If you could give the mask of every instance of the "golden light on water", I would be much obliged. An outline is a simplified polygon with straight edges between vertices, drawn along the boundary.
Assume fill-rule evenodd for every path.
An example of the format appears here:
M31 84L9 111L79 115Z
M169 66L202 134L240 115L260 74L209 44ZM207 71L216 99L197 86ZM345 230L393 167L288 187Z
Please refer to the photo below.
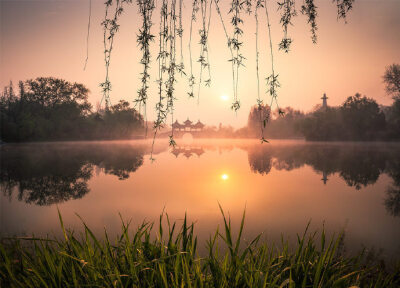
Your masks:
M229 179L229 175L227 174L222 174L221 177L222 180L228 180Z

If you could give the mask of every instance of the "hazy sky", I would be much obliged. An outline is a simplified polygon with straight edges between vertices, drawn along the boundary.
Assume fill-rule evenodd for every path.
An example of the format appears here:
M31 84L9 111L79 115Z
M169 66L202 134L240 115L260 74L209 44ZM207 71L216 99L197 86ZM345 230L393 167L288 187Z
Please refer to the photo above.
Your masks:
M306 18L300 14L294 21L294 26L289 28L289 34L294 40L291 53L286 54L276 49L283 34L279 22L279 15L276 11L276 1L270 1L270 9L276 68L280 78L279 102L281 106L289 106L306 111L311 110L313 106L320 103L322 94L326 92L329 98L328 104L339 105L349 96L359 92L375 99L382 104L390 104L391 100L385 93L382 78L385 67L393 63L400 63L400 0L356 0L353 11L349 14L348 25L337 19L335 5L329 0L316 0L318 8L318 45L312 44ZM54 76L85 84L91 90L90 100L94 105L102 98L99 83L103 82L105 74L101 22L104 16L104 0L92 0L92 18L89 47L89 61L86 71L82 70L86 54L86 38L89 7L89 0L0 0L0 50L0 85L4 86L9 82L44 76ZM212 82L211 88L201 87L200 103L187 97L188 86L186 79L178 77L175 118L182 121L189 117L195 120L199 119L208 124L216 125L221 122L226 125L243 126L246 122L250 107L256 103L255 40L255 25L254 16L245 16L243 55L247 58L245 67L240 70L239 96L242 106L236 115L230 109L232 94L231 66L228 60L230 56L221 24L214 8L209 39ZM137 13L137 5L130 5L122 16L120 32L116 36L110 69L110 76L112 83L111 102L115 103L120 99L135 100L142 66L138 64L141 56L136 44L136 34L141 21ZM260 17L260 72L262 80L271 73L268 42L264 10ZM186 68L189 69L188 38L190 19L190 1L184 0L186 4L184 19L184 55ZM158 70L151 69L152 86L148 108L149 120L155 117L154 107L157 96L155 82ZM198 76L199 37L198 33L199 25L193 28L193 57L195 65L194 74ZM154 13L155 25L152 30L157 34L159 14L158 10ZM224 14L228 11L228 0L220 0ZM153 46L153 65L156 69L155 56L158 50L156 41ZM265 84L263 80L260 91L265 92ZM223 101L223 95L229 96L229 101ZM297 0L297 10L303 1ZM227 15L225 21L229 24Z

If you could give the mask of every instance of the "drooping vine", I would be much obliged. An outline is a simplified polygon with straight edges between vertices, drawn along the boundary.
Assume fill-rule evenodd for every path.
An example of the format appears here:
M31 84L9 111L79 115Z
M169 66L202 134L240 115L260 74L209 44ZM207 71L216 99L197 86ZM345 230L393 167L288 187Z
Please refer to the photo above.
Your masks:
M146 136L147 134L147 111L146 106L148 98L148 92L150 76L149 72L151 59L150 48L150 42L154 41L154 36L151 32L152 22L152 14L155 7L154 0L137 0L137 4L139 8L139 13L142 18L142 26L139 30L137 37L137 42L139 47L142 52L142 57L140 62L143 66L143 71L141 74L141 86L137 92L137 97L134 102L139 105L139 112L141 112L141 107L144 106L144 117L146 124Z
M317 36L316 32L318 28L316 22L317 14L316 7L313 0L304 0L304 2L301 8L301 12L302 14L307 16L307 21L310 26L311 36L312 42L315 43L317 42Z
M182 21L183 13L182 7L183 5L183 0L179 0L179 27L176 32L179 38L180 42L180 62L177 66L177 71L182 75L180 76L186 75L185 70L184 60L183 51L183 31L184 33L183 24L183 19Z
M264 129L269 120L270 120L273 103L275 102L278 110L279 115L283 115L284 113L279 107L277 99L278 95L276 90L281 86L278 80L278 76L275 72L274 62L274 58L272 40L271 27L269 15L268 10L268 5L267 0L265 2L265 7L267 22L268 34L269 42L269 46L271 61L271 73L267 78L266 76L267 94L270 94L271 100L269 110L263 121L263 125ZM269 142L262 135L261 142Z
M192 49L192 40L193 28L193 24L196 20L196 15L200 8L199 7L198 0L193 0L192 7L191 21L190 26L189 43L188 48L189 46L190 66L190 75L188 81L189 79L189 87L190 91L188 92L189 98L194 98L194 92L195 78L193 72L193 68Z
M234 66L235 73L234 86L235 86L234 101L232 104L231 109L235 111L235 112L240 109L240 101L238 95L239 70L240 66L244 66L243 62L245 58L241 53L241 48L244 43L240 41L243 35L243 30L240 28L243 24L243 20L241 17L241 13L243 9L245 2L241 2L241 0L232 0L230 9L228 13L232 15L231 18L231 24L233 28L233 36L229 39L228 45L232 47L234 56L230 61L232 61Z
M339 20L341 18L344 19L346 23L347 19L347 14L353 7L355 0L333 0L331 1L336 2L337 10L337 16Z
M264 139L264 128L263 121L262 117L263 117L262 113L263 109L263 101L261 97L260 90L260 85L259 64L259 18L258 11L259 9L264 7L263 4L264 0L257 0L255 10L256 30L255 36L256 34L256 66L257 86L257 104L260 121L261 137L261 139Z
M244 3L246 6L246 13L248 13L250 15L252 11L252 1L254 0L245 0ZM257 0L256 0L257 2L259 1Z
M278 10L282 11L280 22L283 28L284 32L284 36L279 45L279 49L284 51L287 53L289 52L291 44L292 44L292 40L288 35L288 26L293 24L292 23L292 18L296 16L297 16L297 12L295 8L295 0L282 0L281 2L277 2L278 6Z
M167 105L163 103L165 99L163 87L164 87L164 79L163 75L167 69L166 67L166 63L168 56L168 54L166 50L166 46L168 34L168 28L167 24L168 18L168 5L167 0L162 0L162 5L160 11L160 19L159 42L159 52L157 57L158 63L158 77L157 81L158 85L158 93L159 99L156 105L157 117L153 124L154 132L150 160L154 161L153 155L153 151L156 137L159 130L164 127L168 112L166 107Z
M167 103L167 113L170 112L171 114L171 133L169 137L169 142L170 146L176 146L176 143L174 139L174 130L173 125L174 116L175 84L176 83L175 74L177 65L176 64L176 30L177 32L176 25L176 0L171 0L170 12L169 27L168 31L169 31L168 39L169 43L169 60L168 75L168 79L166 83Z
M230 59L232 70L233 102L230 108L236 112L240 108L239 89L239 74L246 58L242 55L243 37L244 37L242 28L244 24L242 17L244 13L252 14L255 4L254 14L256 22L256 64L257 86L257 103L260 110L264 107L260 91L259 13L259 9L265 7L271 64L271 73L266 79L267 88L266 92L271 98L270 109L262 120L261 137L262 142L267 142L264 137L264 129L271 116L272 105L276 105L279 115L285 113L279 108L277 90L280 86L275 70L270 20L267 6L268 0L230 0L228 14L233 32L229 33L220 9L220 0L191 0L191 19L189 37L189 50L190 72L188 76L189 87L188 96L194 98L194 87L198 83L198 100L200 96L201 85L210 86L211 82L211 71L209 57L209 35L213 3L223 27L230 53ZM177 81L176 74L186 75L183 44L183 33L184 29L183 16L184 0L136 0L141 18L142 24L137 37L137 42L142 54L140 64L144 66L141 75L141 86L138 90L135 102L139 105L139 112L144 105L144 114L147 126L146 105L149 99L148 92L150 85L150 72L151 66L150 44L156 37L151 33L153 12L157 6L160 10L159 53L157 57L158 67L158 100L155 108L157 116L153 126L154 130L153 146L158 131L166 125L168 116L171 115L172 124L174 120L174 104L176 97L175 86ZM111 104L110 99L111 84L109 74L110 61L114 43L114 38L119 29L118 20L124 10L124 4L131 4L133 0L105 0L105 16L102 22L103 29L104 55L106 70L105 81L99 85L102 87L102 100L105 104L107 110ZM280 23L283 29L284 35L279 44L279 49L289 53L292 41L288 34L288 29L297 13L295 5L296 0L278 0L277 5L280 12ZM302 0L301 13L307 17L307 21L310 26L312 42L317 43L317 8L314 0ZM198 60L200 71L197 83L194 76L192 53L193 26L199 11L201 12L201 21L199 32L200 55ZM331 0L336 4L338 19L343 18L346 22L346 15L353 7L354 0ZM173 124L170 136L170 145L175 146ZM87 41L89 41L90 22L91 12L89 12L89 19ZM208 69L208 79L204 80L204 69ZM86 68L88 54L88 45L85 63Z
M176 23L177 21L176 8L177 4L176 0L172 0L170 5L168 5L169 0L163 0L160 16L160 37L158 61L159 63L159 79L157 80L159 87L159 102L156 104L157 118L154 125L153 148L158 131L166 125L168 115L171 114L171 133L169 136L169 146L176 146L176 143L174 139L174 131L173 127L174 115L175 86L176 80L175 75L177 70L176 57L176 38L178 31ZM154 160L152 151L149 159ZM167 78L164 82L164 74L166 74Z
M202 29L199 30L200 40L199 45L200 43L200 55L198 61L200 64L200 68L198 88L198 95L197 99L199 104L200 93L202 81L203 81L203 69L208 69L208 79L204 81L206 86L210 87L211 83L211 73L209 60L208 47L208 37L211 19L211 12L212 4L213 0L210 0L208 5L208 0L201 0L200 2L202 21Z
M89 9L88 22L87 29L86 46L86 56L84 64L84 66L83 70L86 70L87 65L89 57L89 45L90 29L91 23L92 5L92 0L89 0Z
M232 79L233 91L234 99L236 99L235 78L236 80L235 73L235 65L232 59L234 58L234 54L230 38L228 34L227 30L221 11L219 7L219 0L215 0L215 4L217 11L218 14L227 40L227 45L229 49L231 56L230 60L232 67Z
M100 105L104 99L106 108L108 110L111 104L110 98L111 84L109 76L109 70L111 55L113 49L114 39L115 34L118 32L119 28L118 20L124 10L122 6L126 3L132 3L132 0L115 0L115 5L113 0L107 0L105 3L106 8L105 11L105 17L101 24L103 27L103 35L104 55L106 70L105 81L100 84L103 94ZM114 15L110 18L109 15L109 11L112 6L116 6L115 7Z

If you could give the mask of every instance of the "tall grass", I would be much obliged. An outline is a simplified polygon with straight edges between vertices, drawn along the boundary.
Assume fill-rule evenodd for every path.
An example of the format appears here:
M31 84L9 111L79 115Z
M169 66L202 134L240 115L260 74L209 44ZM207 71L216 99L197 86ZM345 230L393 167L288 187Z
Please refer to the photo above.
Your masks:
M308 233L308 227L303 235L299 235L294 249L290 248L287 242L282 241L281 248L261 243L259 236L249 243L243 243L242 238L245 215L244 213L237 236L233 234L230 220L221 209L224 222L223 228L215 232L206 243L207 252L205 257L199 257L197 239L194 233L194 225L187 222L186 215L179 229L176 223L171 223L166 213L160 216L158 229L151 223L143 223L135 229L130 229L130 222L126 223L121 218L122 233L113 243L105 230L103 240L98 239L82 220L84 231L78 240L73 231L65 229L61 215L59 214L61 227L63 232L63 239L21 239L3 240L0 246L0 287L315 287L400 287L399 269L390 273L373 264L366 264L366 256L362 253L356 257L344 257L339 252L342 235L334 236L328 239L324 231L321 231L320 240L316 241L316 233Z

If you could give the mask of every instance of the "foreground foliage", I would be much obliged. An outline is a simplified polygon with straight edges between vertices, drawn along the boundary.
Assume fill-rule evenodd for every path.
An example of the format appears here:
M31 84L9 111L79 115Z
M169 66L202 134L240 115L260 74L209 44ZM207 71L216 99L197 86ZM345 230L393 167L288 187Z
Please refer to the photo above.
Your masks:
M113 244L106 233L103 241L97 239L89 228L84 223L85 233L79 241L72 231L65 229L60 215L60 220L64 235L64 240L50 239L29 239L30 246L21 244L22 239L0 244L0 287L352 287L398 287L400 284L399 273L386 273L382 267L367 262L364 254L351 258L346 258L339 252L343 237L339 235L328 240L323 230L318 242L315 234L306 233L298 237L297 244L292 251L287 242L282 242L282 248L259 243L260 235L249 243L243 243L242 234L244 223L244 214L236 240L232 232L231 222L221 209L224 220L224 227L222 234L218 230L207 241L207 252L205 257L199 257L197 239L194 235L194 224L188 225L186 216L178 233L176 223L171 224L167 215L167 231L162 230L163 214L160 218L160 227L155 238L151 234L153 224L143 223L132 233L129 228L129 223L122 222L122 234ZM218 246L221 241L224 246Z

